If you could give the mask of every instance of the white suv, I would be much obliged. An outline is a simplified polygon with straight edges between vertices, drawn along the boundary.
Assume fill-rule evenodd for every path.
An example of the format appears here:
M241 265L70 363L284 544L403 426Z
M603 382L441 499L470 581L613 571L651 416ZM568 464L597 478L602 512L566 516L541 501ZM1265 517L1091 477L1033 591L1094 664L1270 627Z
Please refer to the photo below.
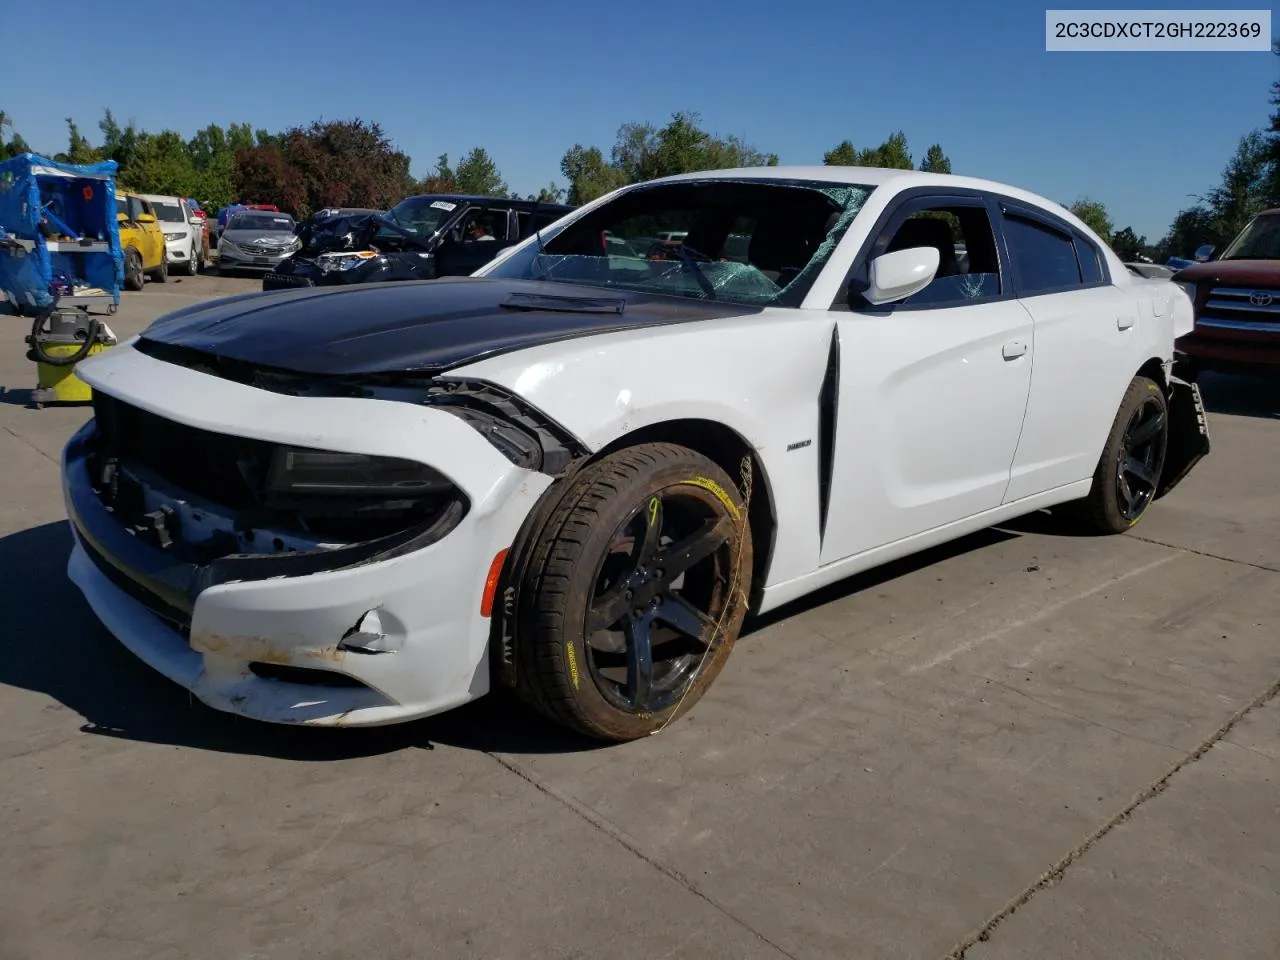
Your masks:
M203 240L201 223L193 214L190 206L177 196L143 195L153 206L166 240L166 257L171 271L175 269L190 276L197 275L202 260Z

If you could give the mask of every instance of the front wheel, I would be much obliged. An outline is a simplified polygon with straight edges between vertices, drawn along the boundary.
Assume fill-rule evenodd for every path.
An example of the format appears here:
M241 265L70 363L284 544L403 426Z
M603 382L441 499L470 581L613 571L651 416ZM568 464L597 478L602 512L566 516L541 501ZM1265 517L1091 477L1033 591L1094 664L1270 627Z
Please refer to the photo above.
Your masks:
M1072 506L1077 520L1092 532L1107 534L1121 533L1136 525L1154 500L1164 463L1168 440L1168 402L1162 387L1151 379L1139 376L1134 378L1125 393L1103 452L1098 463L1088 497Z
M130 247L124 253L124 287L130 291L138 291L143 288L144 282L143 262L140 255L135 248Z
M162 256L161 264L148 275L153 282L162 283L167 282L169 269L167 249Z
M621 450L586 468L567 488L519 576L527 626L516 637L517 690L525 701L561 724L604 741L627 741L655 733L697 703L725 664L746 614L752 564L752 543L744 495L719 466L687 447L653 442Z
M193 242L190 247L188 261L186 265L185 274L189 276L195 276L199 273L200 255L200 246L197 242Z

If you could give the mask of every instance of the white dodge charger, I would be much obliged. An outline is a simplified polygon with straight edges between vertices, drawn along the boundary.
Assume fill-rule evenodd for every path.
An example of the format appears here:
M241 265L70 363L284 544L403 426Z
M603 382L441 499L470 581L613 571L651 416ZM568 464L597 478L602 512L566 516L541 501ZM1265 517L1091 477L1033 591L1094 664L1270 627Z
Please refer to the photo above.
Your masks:
M1199 392L1171 374L1175 339L1193 329L1192 303L1176 284L1136 277L1084 223L1053 202L1000 183L906 171L837 167L770 168L699 173L630 186L576 210L467 278L250 294L185 308L76 369L94 388L95 416L64 449L64 490L75 541L68 572L103 623L139 657L213 707L276 723L379 725L444 712L505 683L553 719L607 741L650 735L690 708L720 673L747 613L772 609L857 572L1025 513L1061 506L1064 519L1104 534L1126 531L1209 450Z

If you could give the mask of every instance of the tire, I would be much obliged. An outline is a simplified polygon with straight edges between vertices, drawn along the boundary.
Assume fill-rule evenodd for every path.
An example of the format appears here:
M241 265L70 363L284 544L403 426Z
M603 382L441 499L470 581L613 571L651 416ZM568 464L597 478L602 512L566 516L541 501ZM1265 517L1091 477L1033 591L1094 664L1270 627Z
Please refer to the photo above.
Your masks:
M194 277L199 273L199 266L200 246L198 242L193 241L190 248L188 260L185 267L185 275Z
M517 692L526 703L559 723L594 738L620 743L653 734L696 704L725 665L746 614L752 566L752 540L743 493L719 466L687 447L652 442L621 450L582 470L563 494L518 576L523 628L516 642Z
M1122 533L1138 523L1150 507L1162 471L1168 443L1168 402L1162 387L1151 379L1139 376L1132 381L1126 391L1094 474L1092 487L1088 497L1069 506L1068 515L1087 531L1105 535Z
M125 251L124 260L124 286L127 291L138 291L143 289L144 281L143 263L140 255L135 248L131 247Z
M147 275L153 282L162 283L168 282L168 257L166 249L162 255L161 265Z

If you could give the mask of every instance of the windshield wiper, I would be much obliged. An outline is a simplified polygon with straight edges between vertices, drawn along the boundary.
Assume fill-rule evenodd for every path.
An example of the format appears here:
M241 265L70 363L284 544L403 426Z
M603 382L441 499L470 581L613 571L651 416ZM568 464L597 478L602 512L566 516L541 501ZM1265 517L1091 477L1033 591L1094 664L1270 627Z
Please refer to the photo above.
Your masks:
M568 313L591 313L620 315L625 311L626 300L622 298L598 298L559 296L547 294L535 294L512 292L499 303L502 308L526 311L544 311Z

